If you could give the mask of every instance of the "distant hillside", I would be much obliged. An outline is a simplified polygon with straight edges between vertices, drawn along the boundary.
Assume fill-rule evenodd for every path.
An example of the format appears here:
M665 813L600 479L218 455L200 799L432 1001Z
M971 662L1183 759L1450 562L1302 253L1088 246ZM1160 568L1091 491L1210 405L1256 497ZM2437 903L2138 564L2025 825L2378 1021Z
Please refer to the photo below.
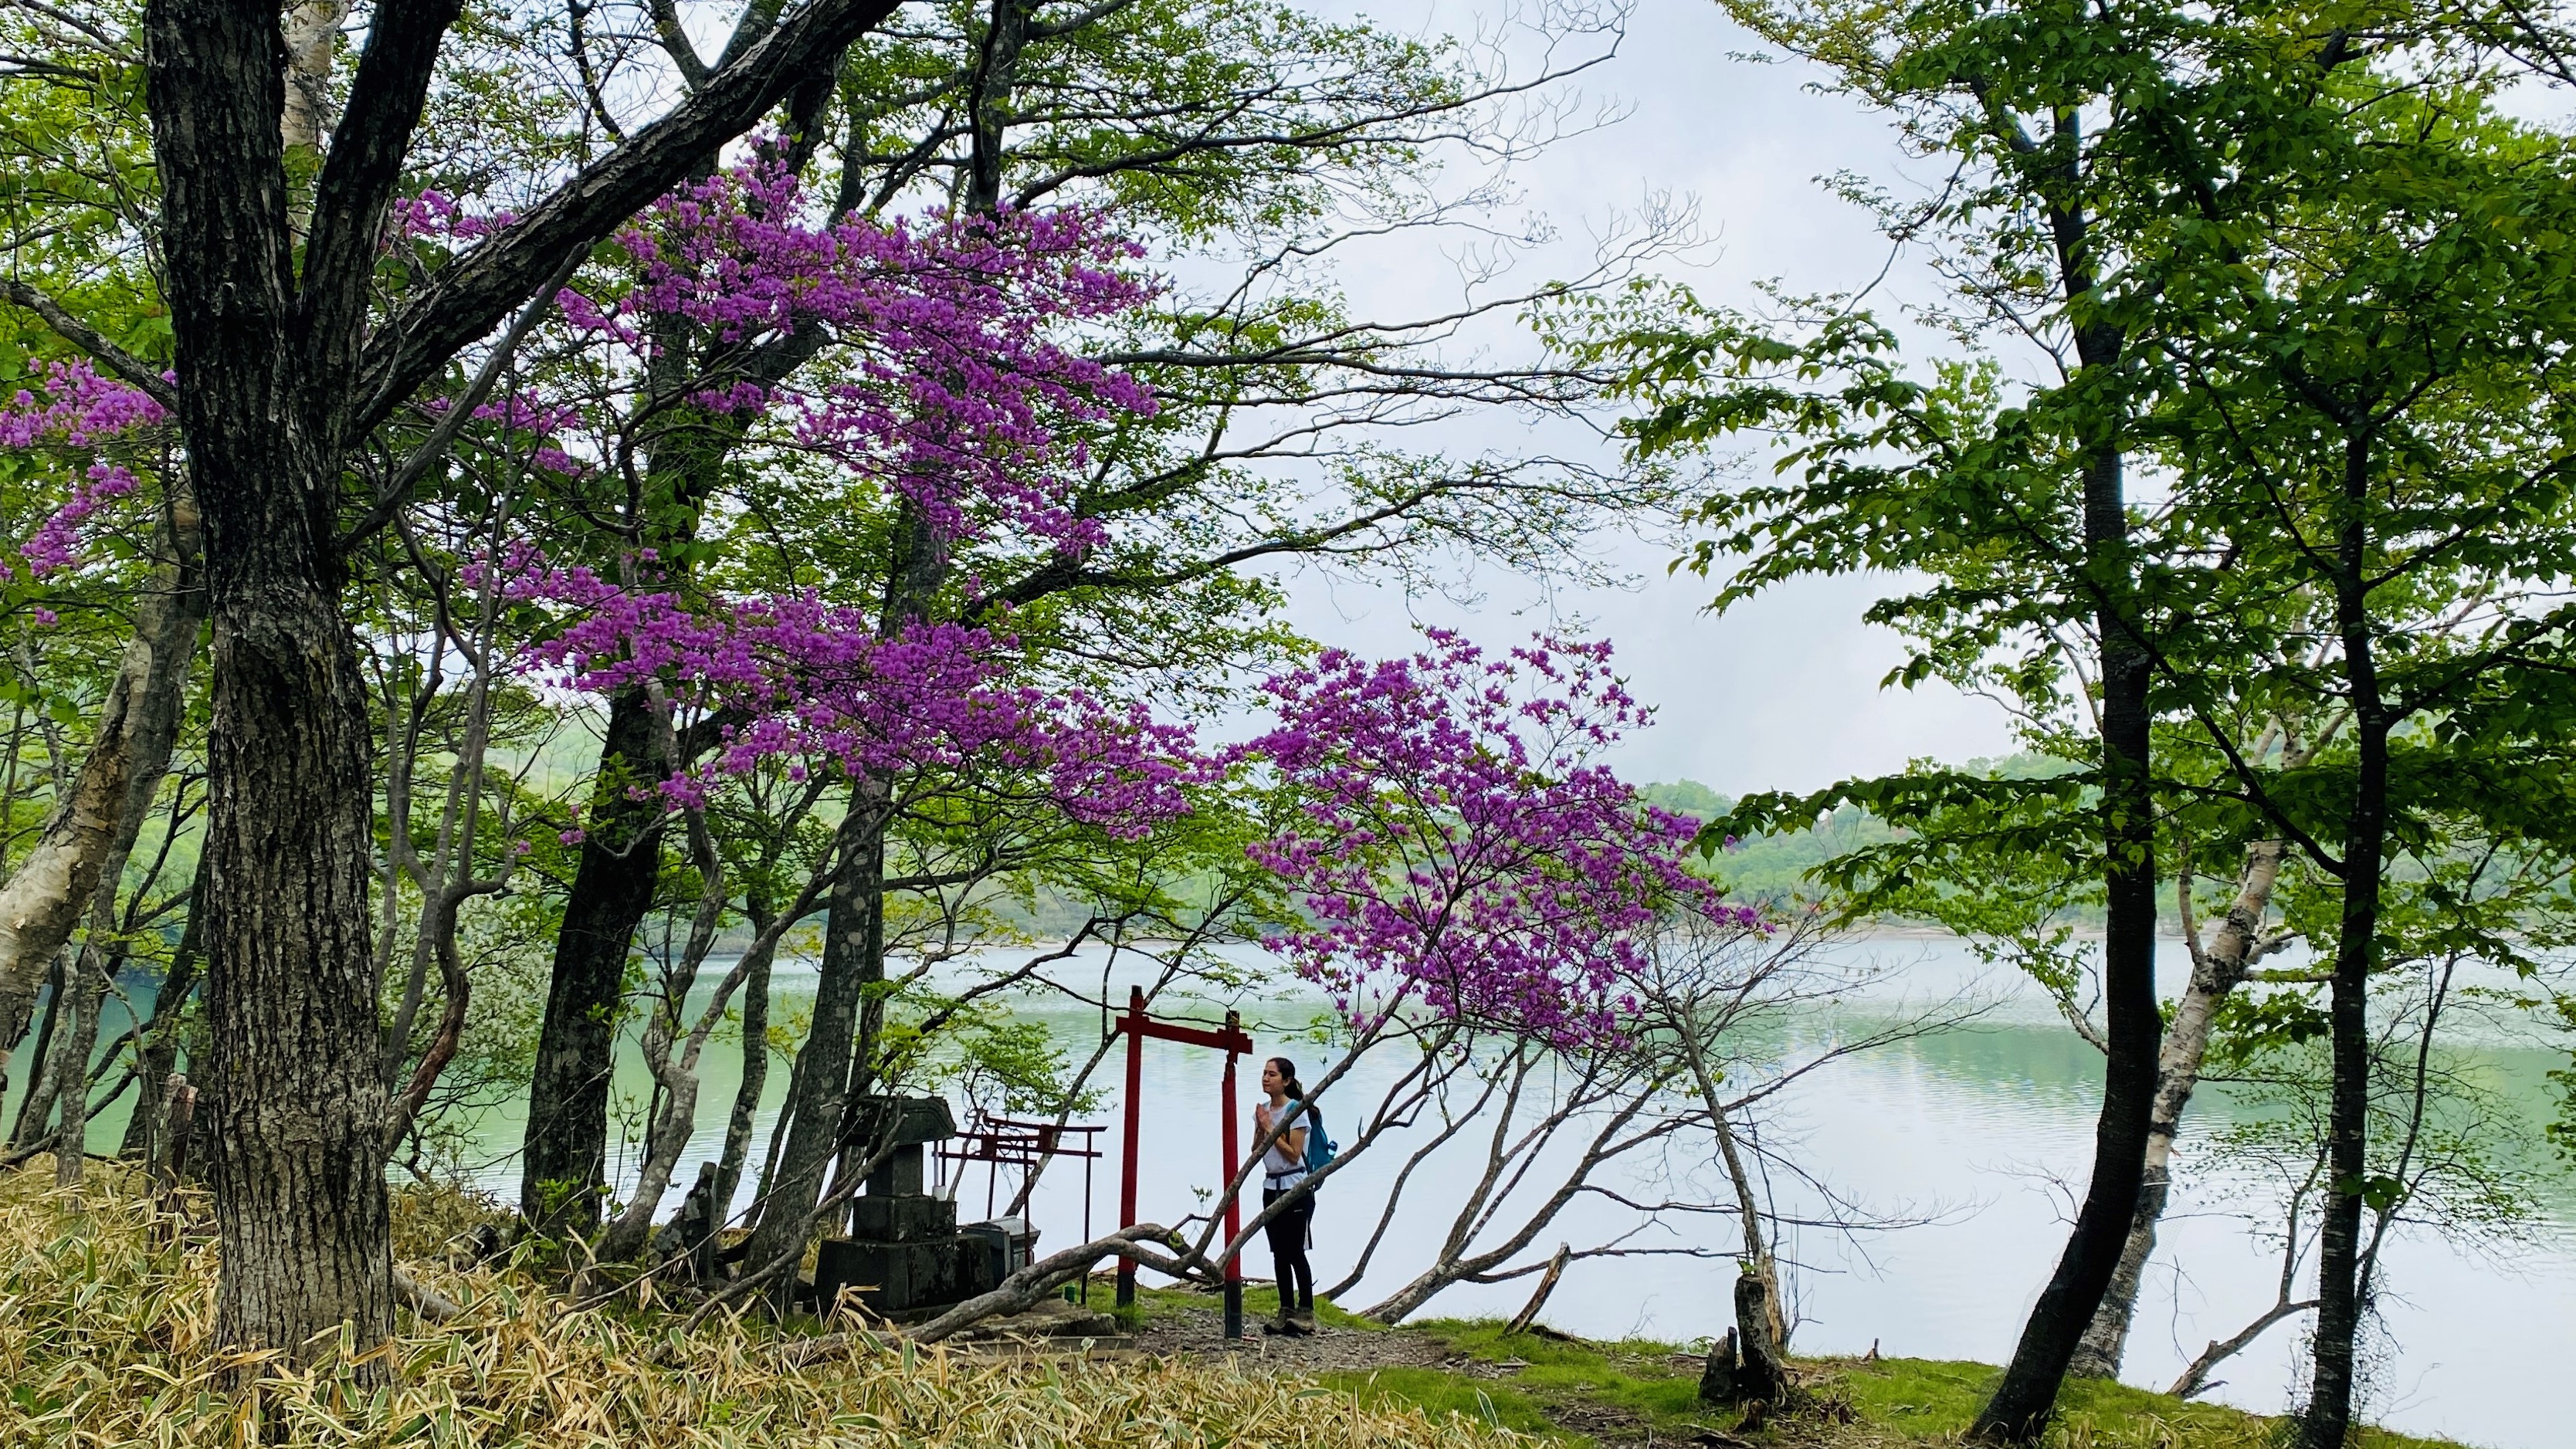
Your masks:
M1758 836L1740 841L1712 860L1712 867L1730 895L1766 899L1815 894L1817 889L1804 878L1809 869L1846 851L1896 838L1895 830L1859 806L1846 806L1812 828L1791 833ZM1732 809L1734 797L1723 795L1694 780L1643 785L1639 793L1652 805L1706 820Z
M1817 894L1817 887L1804 878L1810 869L1844 852L1898 838L1899 832L1860 806L1845 806L1815 827L1795 832L1753 837L1740 841L1711 863L1730 894L1765 899ZM1652 805L1707 820L1731 810L1736 799L1693 780L1642 785L1638 792ZM1958 767L1970 773L2005 779L2047 778L2078 768L2059 758L2025 752L1999 758L1975 758ZM2073 920L2098 921L2098 905L2071 912Z

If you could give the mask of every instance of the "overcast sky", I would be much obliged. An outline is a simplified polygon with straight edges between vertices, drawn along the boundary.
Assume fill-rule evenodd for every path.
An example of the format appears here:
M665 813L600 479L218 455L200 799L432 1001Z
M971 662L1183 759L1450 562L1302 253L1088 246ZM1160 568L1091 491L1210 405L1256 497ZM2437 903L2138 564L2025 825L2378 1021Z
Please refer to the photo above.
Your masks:
M1897 637L1859 622L1887 581L1851 578L1798 584L1714 618L1700 612L1711 589L1692 575L1665 576L1670 549L1632 540L1609 540L1607 552L1641 583L1631 590L1541 591L1487 569L1475 578L1484 598L1472 607L1314 579L1296 585L1295 621L1315 637L1381 654L1407 649L1414 621L1458 625L1492 649L1518 641L1539 624L1575 617L1612 640L1635 693L1658 709L1658 724L1621 748L1617 766L1637 780L1693 778L1723 791L1811 787L1930 756L1954 761L2008 750L2004 717L1994 704L1935 685L1881 691L1878 683L1903 654ZM1902 188L1912 181L1885 123L1849 99L1804 90L1813 73L1792 63L1758 64L1735 57L1761 47L1707 0L1640 0L1617 56L1578 82L1587 100L1616 102L1627 114L1613 125L1561 141L1511 172L1518 200L1506 220L1537 213L1566 238L1515 271L1516 283L1572 273L1590 252L1589 236L1659 193L1695 204L1708 244L1658 268L1687 282L1706 299L1751 303L1754 282L1775 277L1797 292L1850 290L1870 282L1891 259L1865 214L1827 194L1816 177L1855 170ZM1435 244L1373 256L1343 276L1361 315L1405 313L1455 283L1454 266ZM1412 21L1390 7L1370 7L1379 22L1461 34L1487 29L1500 7L1491 0L1431 0ZM1881 296L1929 299L1934 284L1900 257Z

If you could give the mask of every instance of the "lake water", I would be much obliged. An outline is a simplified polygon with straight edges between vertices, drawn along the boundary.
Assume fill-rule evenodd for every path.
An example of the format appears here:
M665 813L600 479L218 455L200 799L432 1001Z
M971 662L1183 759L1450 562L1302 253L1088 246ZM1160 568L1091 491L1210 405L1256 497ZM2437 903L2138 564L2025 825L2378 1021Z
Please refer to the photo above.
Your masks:
M1784 1244L1797 1350L2001 1361L2064 1242L2069 1197L2088 1173L2101 1063L2034 993L1981 968L1956 942L1874 939L1835 947L1890 969L1884 983L1813 1033L1864 1029L1914 1000L1974 989L1997 1001L1977 1022L1838 1062L1783 1094L1764 1129L1769 1145L1863 1213L1932 1221L1863 1235L1792 1229ZM2370 1416L2391 1426L2503 1449L2558 1449L2572 1442L2563 1373L2576 1356L2576 1188L2561 1176L2544 1189L2545 1220L2516 1243L2463 1247L2426 1232L2402 1233L2384 1253L2383 1336L2372 1369ZM2186 1170L2139 1308L2123 1377L2161 1389L2207 1341L2235 1331L2272 1302L2280 1257L2253 1229L2272 1220L2271 1192L2249 1176ZM1656 1255L1574 1265L1543 1316L1577 1334L1694 1340L1731 1322L1731 1262ZM1199 1190L1219 1183L1218 1053L1152 1042L1143 1073L1142 1217L1168 1222L1200 1209ZM1342 1300L1362 1307L1400 1286L1432 1255L1482 1151L1467 1133L1420 1171L1369 1275ZM1410 1144L1399 1133L1331 1179L1317 1215L1315 1263L1320 1284L1345 1275ZM2221 1368L2215 1399L2273 1412L2291 1402L2303 1344L2293 1320ZM2499 1040L2470 1047L2469 1067L2530 1118L2548 1110L2547 1071L2565 1057ZM1262 1051L1290 1054L1314 1082L1325 1062L1294 1030L1312 1019L1315 1001L1273 998L1239 1003ZM1116 1225L1122 1059L1115 1051L1097 1076L1107 1157L1095 1165L1091 1210L1097 1231ZM1079 1241L1085 1203L1079 1164L1060 1164L1041 1182L1032 1212L1048 1248ZM1568 1208L1532 1249L1593 1246L1634 1224L1628 1209L1587 1197ZM736 1080L733 1049L710 1048L702 1133L677 1175L683 1185L715 1147ZM1719 1195L1707 1165L1674 1156L1609 1181L1662 1197ZM1451 1287L1423 1311L1427 1315L1509 1315L1525 1300L1532 1280ZM518 1113L503 1109L481 1124L483 1182L514 1201ZM1338 1139L1396 1070L1366 1060L1322 1104ZM1724 1218L1689 1218L1634 1239L1634 1246L1733 1248L1737 1233ZM1025 1003L1080 1060L1099 1042L1096 1010ZM2217 1091L2203 1091L2187 1124L2183 1154L2243 1115ZM812 979L782 962L776 982L783 1018ZM987 1183L978 1169L959 1184L964 1216L979 1215ZM620 1095L639 1108L647 1082L634 1061L621 1068ZM2171 992L2185 971L2180 944L2168 942L2159 968ZM1224 1002L1166 1002L1162 1014L1217 1017ZM114 1141L122 1110L103 1116L94 1141ZM1254 1094L1258 1062L1244 1065L1243 1109ZM769 1110L784 1093L785 1069L772 1069ZM1266 1274L1267 1252L1255 1244L1246 1271ZM1113 973L1110 996L1123 1002L1127 982ZM124 1020L112 1004L104 1035Z

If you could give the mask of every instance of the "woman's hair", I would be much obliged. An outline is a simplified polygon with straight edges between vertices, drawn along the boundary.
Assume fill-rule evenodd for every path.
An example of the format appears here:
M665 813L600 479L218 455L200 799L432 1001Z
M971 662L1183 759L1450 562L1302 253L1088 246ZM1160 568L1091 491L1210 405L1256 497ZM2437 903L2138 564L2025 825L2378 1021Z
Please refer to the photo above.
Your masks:
M1276 1068L1284 1083L1284 1094L1291 1099L1303 1100L1306 1092L1297 1077L1294 1063L1284 1056L1270 1058L1268 1063Z

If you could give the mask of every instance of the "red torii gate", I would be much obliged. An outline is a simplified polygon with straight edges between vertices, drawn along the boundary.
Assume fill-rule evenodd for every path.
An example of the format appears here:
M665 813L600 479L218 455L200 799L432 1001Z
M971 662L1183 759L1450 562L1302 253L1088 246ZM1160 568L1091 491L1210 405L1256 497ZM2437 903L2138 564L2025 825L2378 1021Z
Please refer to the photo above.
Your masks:
M1205 1047L1226 1052L1221 1088L1223 1183L1231 1185L1238 1167L1238 1135L1235 1058L1253 1051L1253 1039L1239 1028L1239 1013L1228 1011L1222 1030L1157 1021L1146 1013L1143 988L1132 985L1127 1011L1117 1021L1116 1030L1128 1036L1120 1226L1123 1231L1137 1221L1138 1174L1143 1042L1149 1037ZM1227 1262L1224 1335L1229 1339L1240 1337L1243 1323L1240 1254ZM1136 1263L1124 1256L1117 1271L1116 1304L1131 1305L1136 1297ZM1240 1232L1240 1196L1228 1201L1225 1218L1228 1243Z

